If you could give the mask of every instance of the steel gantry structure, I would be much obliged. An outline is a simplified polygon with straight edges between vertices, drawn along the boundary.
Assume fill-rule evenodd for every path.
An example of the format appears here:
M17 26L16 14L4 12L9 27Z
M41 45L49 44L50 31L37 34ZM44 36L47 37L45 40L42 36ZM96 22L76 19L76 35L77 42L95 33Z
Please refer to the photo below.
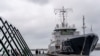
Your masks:
M0 20L0 55L2 56L6 56L4 55L9 56L33 56L31 51L26 43L18 29L11 24L9 24L5 19L4 21L1 17Z

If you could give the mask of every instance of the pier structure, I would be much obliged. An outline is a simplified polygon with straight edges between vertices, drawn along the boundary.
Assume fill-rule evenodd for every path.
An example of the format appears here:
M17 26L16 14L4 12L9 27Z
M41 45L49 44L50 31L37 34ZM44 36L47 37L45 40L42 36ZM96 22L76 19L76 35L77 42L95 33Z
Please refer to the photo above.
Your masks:
M47 48L41 48L37 49L30 49L34 56L36 53L35 54L36 50L40 51L42 53L38 55L43 56L46 54L47 54L48 50ZM100 43L98 43L95 48L95 50L100 50ZM44 51L44 55L43 53ZM58 56L60 56L59 54ZM74 56L75 56L75 55L74 54Z
M49 49L44 48L46 49L42 48L40 49L31 49L31 52L34 54L47 54L48 50Z
M1 17L0 20L0 55L3 56L33 56L33 55L30 50L24 39L18 29L11 24L9 24L5 19L4 21Z

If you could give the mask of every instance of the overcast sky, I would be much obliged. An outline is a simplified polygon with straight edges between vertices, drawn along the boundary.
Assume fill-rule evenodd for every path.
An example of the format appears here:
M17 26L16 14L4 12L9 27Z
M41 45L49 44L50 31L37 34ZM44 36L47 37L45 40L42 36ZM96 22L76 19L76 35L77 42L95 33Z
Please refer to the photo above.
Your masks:
M30 48L47 48L49 43L50 43L50 38L52 37L52 33L54 29L56 24L60 22L61 18L60 20L59 15L55 15L54 10L55 9L63 8L61 7L64 6L66 8L72 8L73 10L68 13L67 22L68 20L69 25L75 24L76 27L78 31L80 31L81 34L82 32L82 18L83 14L85 17L86 25L87 29L86 27L86 32L89 33L91 28L91 24L93 27L93 32L99 35L97 36L100 36L100 25L99 27L100 21L100 1L98 0L0 0L0 15L2 18L7 20L19 29L25 40Z

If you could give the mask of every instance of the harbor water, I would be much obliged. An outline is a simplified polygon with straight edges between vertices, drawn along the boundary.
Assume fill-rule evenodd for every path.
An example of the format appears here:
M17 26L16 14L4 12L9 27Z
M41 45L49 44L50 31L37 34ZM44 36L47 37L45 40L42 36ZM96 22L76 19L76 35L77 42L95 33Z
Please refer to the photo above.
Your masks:
M100 49L99 51L95 50L97 51L93 51L90 55L91 56L100 56Z

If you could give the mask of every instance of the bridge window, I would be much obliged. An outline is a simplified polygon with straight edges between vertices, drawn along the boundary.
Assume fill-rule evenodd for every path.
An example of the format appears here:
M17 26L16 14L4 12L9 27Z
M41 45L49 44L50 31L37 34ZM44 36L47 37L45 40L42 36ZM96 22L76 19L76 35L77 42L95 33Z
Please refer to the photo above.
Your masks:
M73 35L74 33L74 31L70 30L66 30L68 31L61 31L61 35Z

